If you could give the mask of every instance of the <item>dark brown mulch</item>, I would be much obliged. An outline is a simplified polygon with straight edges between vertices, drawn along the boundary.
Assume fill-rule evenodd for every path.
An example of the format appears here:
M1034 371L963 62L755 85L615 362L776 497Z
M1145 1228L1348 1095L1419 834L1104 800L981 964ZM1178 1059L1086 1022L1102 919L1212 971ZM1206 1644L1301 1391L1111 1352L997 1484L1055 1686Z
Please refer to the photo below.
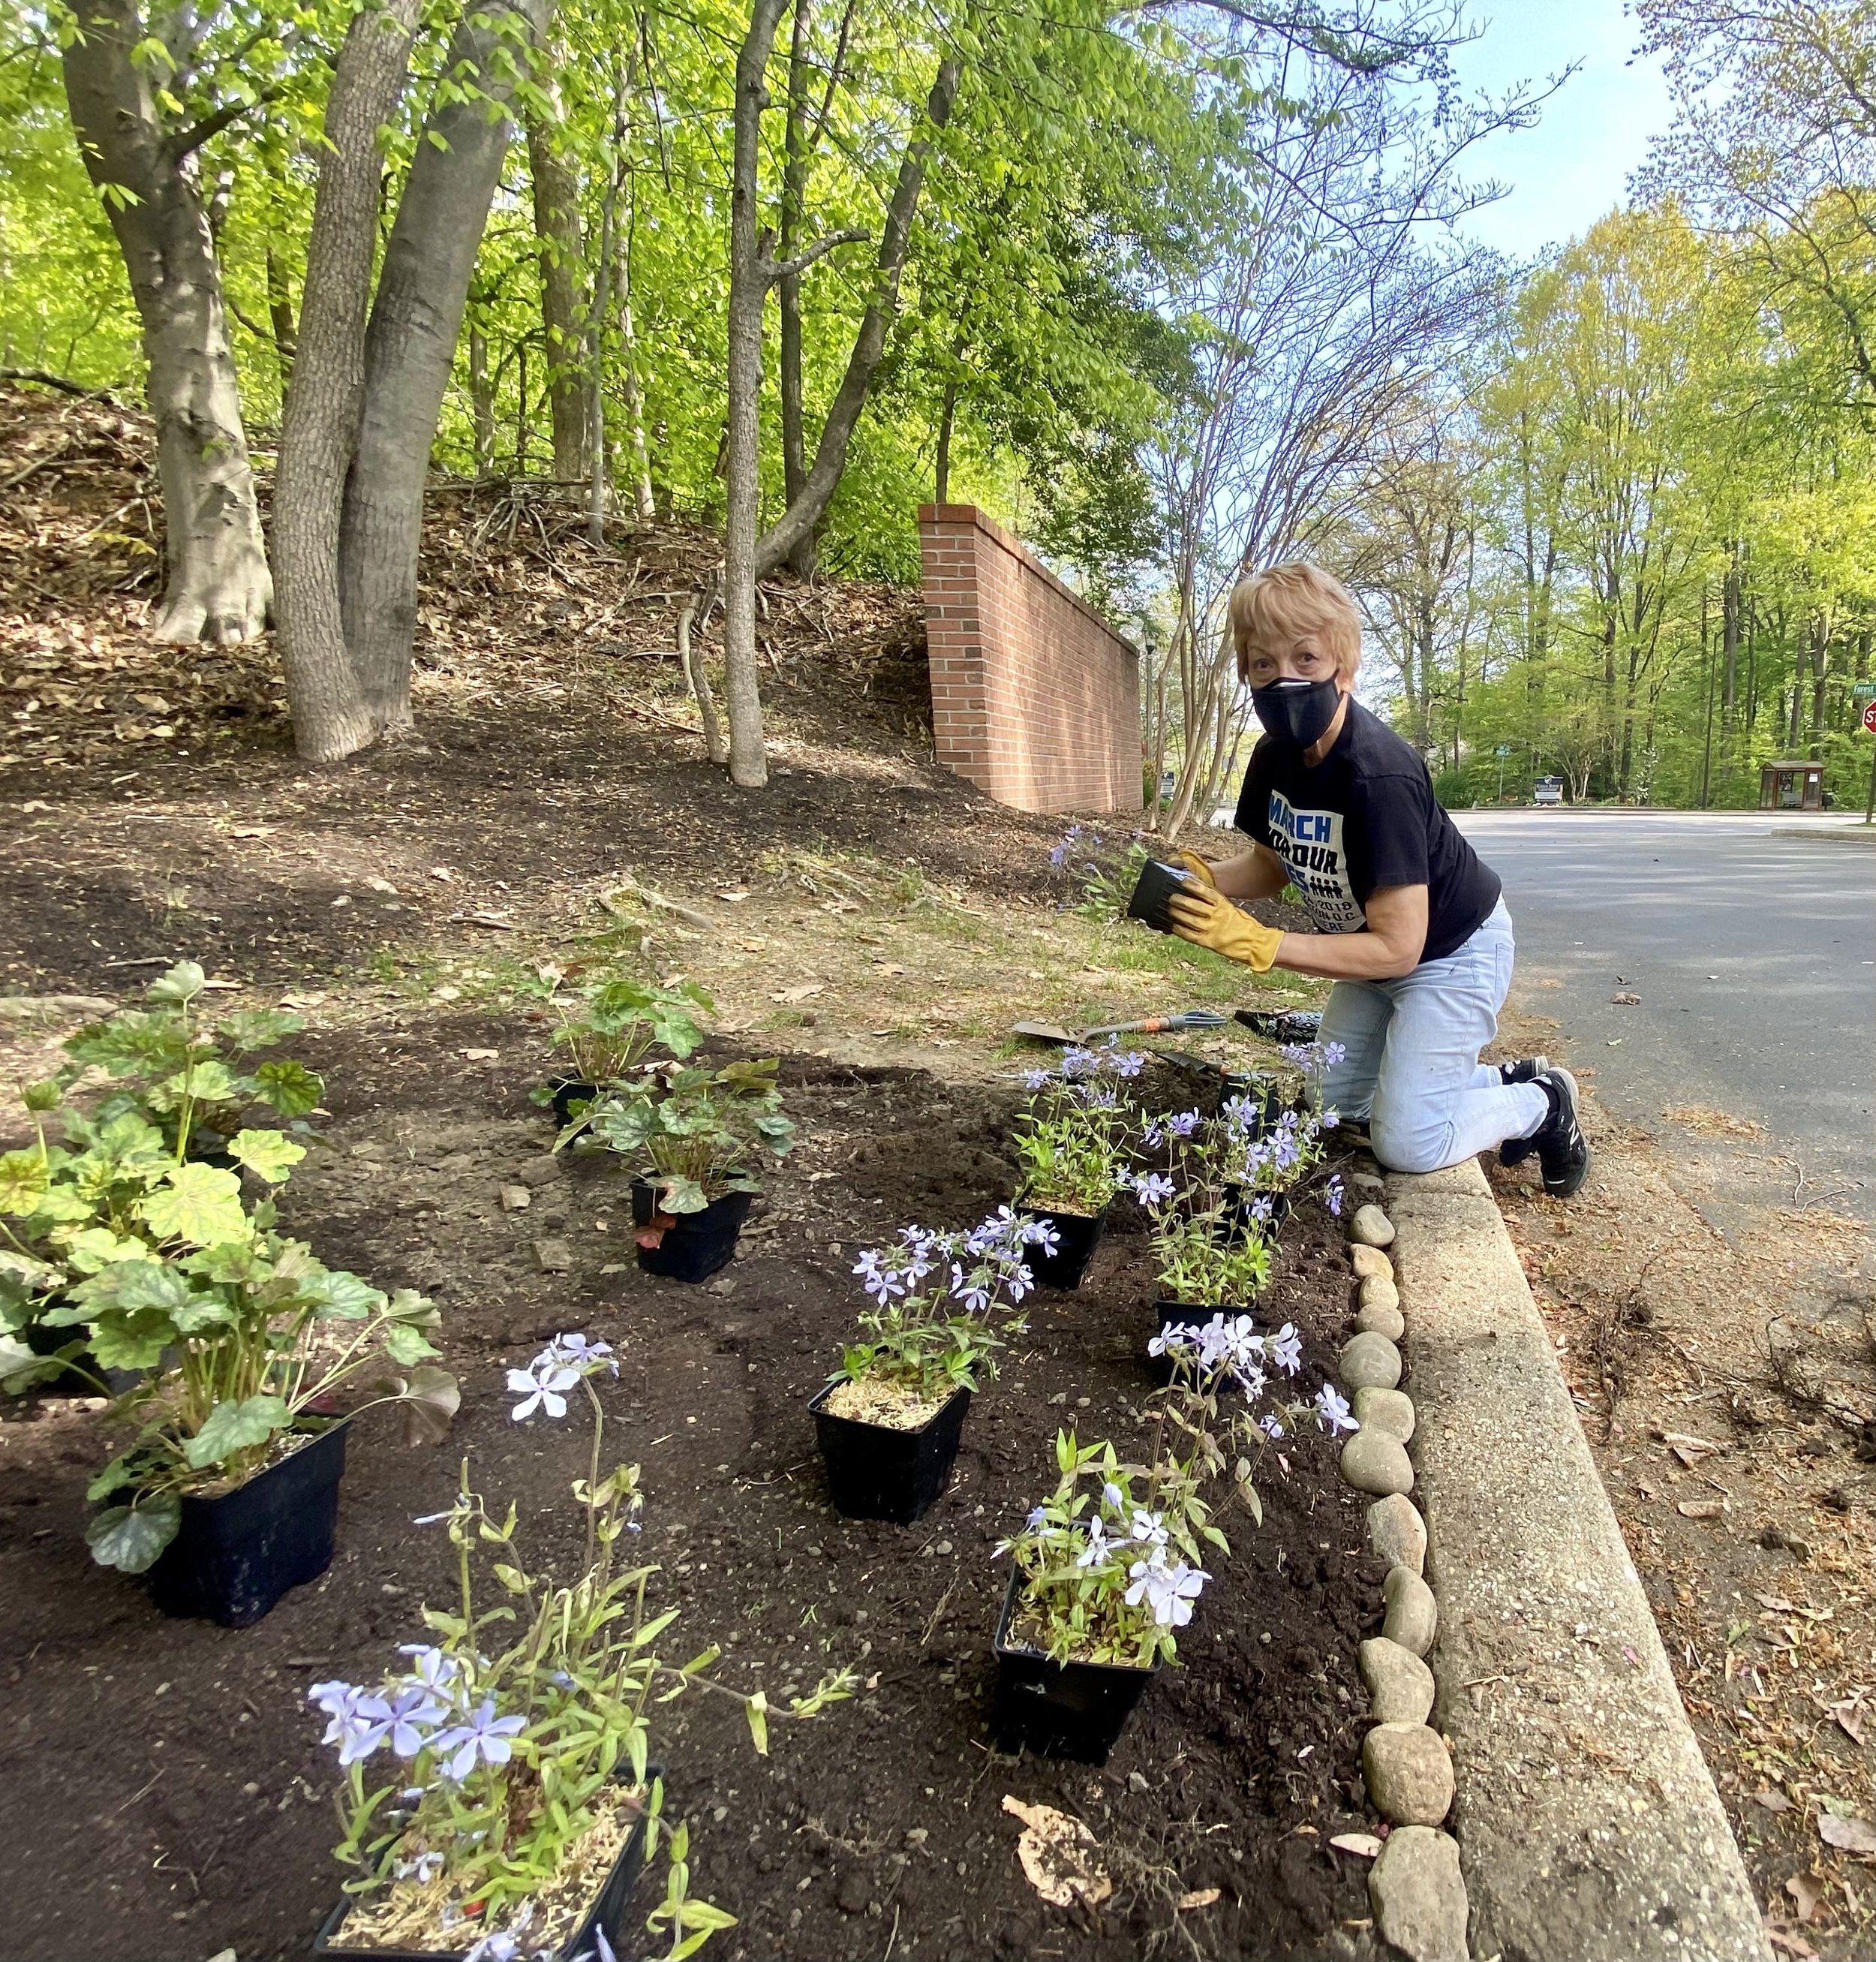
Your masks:
M1266 1478L1265 1529L1240 1516L1176 1670L1153 1686L1105 1769L997 1756L986 1732L992 1628L1003 1576L992 1548L1051 1481L1055 1428L1134 1440L1151 1279L1139 1222L1120 1222L1081 1293L1044 1297L1003 1376L973 1406L953 1489L910 1529L843 1520L829 1511L803 1401L823 1379L860 1298L848 1273L855 1252L910 1219L967 1222L1007 1194L1009 1091L793 1059L786 1078L806 1142L771 1186L726 1286L691 1289L601 1267L629 1257L621 1180L608 1165L544 1165L547 1131L515 1083L463 1072L454 1057L495 1028L464 1017L428 1025L395 1053L356 1034L306 1045L333 1082L331 1145L289 1188L291 1221L331 1258L438 1291L466 1398L455 1437L440 1451L407 1455L368 1419L355 1441L334 1568L246 1633L159 1618L132 1583L91 1567L81 1543L83 1477L108 1449L92 1417L45 1400L31 1421L7 1424L0 1504L0 1652L10 1659L0 1753L0 1835L13 1852L6 1950L24 1962L42 1958L301 1955L334 1893L330 1765L304 1692L319 1677L375 1675L450 1585L447 1547L410 1521L446 1503L463 1452L490 1497L514 1499L536 1550L571 1550L567 1482L585 1466L587 1422L512 1424L499 1372L556 1331L576 1327L617 1343L627 1366L605 1392L609 1451L645 1468L647 1551L664 1565L659 1588L684 1611L670 1653L723 1643L726 1683L781 1692L850 1663L869 1686L810 1727L777 1723L771 1758L757 1759L734 1705L697 1695L664 1713L672 1809L692 1820L695 1887L740 1918L708 1952L729 1957L1136 1956L1163 1948L1215 1957L1369 1952L1364 1863L1329 1849L1332 1833L1374 1828L1361 1791L1354 1645L1379 1600L1357 1501L1335 1479L1333 1445L1310 1427L1293 1440L1287 1475ZM1084 1818L1118 1887L1096 1913L1045 1908L1021 1877L1006 1793ZM1306 1333L1305 1385L1319 1379L1349 1321L1347 1270L1330 1224L1308 1210L1290 1226L1269 1305ZM534 1241L565 1241L573 1270L541 1273ZM501 1210L502 1184L538 1178L527 1211Z

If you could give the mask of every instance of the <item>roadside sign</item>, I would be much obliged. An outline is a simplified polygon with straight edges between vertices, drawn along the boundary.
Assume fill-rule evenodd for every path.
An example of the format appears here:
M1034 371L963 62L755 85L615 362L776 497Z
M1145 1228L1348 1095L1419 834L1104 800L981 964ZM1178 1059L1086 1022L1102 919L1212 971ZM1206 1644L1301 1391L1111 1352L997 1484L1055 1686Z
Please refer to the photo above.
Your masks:
M1863 725L1866 730L1876 734L1876 699L1873 701L1864 708L1862 717Z
M1502 743L1497 746L1495 753L1498 757L1503 758L1510 756L1512 753L1511 746Z

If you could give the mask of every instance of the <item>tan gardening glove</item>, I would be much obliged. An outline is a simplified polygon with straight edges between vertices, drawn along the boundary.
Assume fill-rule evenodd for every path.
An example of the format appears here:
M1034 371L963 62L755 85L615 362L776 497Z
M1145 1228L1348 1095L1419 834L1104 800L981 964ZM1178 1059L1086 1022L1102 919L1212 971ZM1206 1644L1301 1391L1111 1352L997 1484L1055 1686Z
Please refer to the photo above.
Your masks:
M1216 891L1216 880L1213 869L1209 863L1195 853L1182 849L1176 854L1177 861L1193 875L1208 890Z
M1172 931L1181 938L1242 963L1260 974L1274 964L1283 936L1281 930L1264 927L1254 919L1211 891L1176 893L1167 903Z

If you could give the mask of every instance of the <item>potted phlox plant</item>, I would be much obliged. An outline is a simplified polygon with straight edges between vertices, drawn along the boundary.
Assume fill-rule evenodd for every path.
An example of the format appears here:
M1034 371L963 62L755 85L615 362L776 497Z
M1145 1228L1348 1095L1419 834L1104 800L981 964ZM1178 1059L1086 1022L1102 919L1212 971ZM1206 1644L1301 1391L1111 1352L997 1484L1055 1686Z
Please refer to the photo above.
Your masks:
M1033 1261L1035 1278L1044 1285L1068 1289L1079 1286L1105 1229L1109 1206L1125 1175L1127 1110L1118 1084L1138 1075L1146 1059L1112 1042L1099 1048L1068 1046L1057 1071L1031 1069L1023 1078L1032 1094L1009 1140L1019 1165L1016 1206L1054 1229L1054 1245Z
M603 1470L604 1411L592 1383L618 1368L610 1344L567 1333L507 1376L516 1420L565 1417L570 1398L583 1394L595 1417L589 1470L572 1487L583 1522L582 1557L567 1579L535 1571L519 1545L515 1509L495 1510L473 1487L467 1462L451 1507L417 1523L445 1526L457 1555L457 1596L449 1606L423 1609L429 1641L403 1646L400 1664L377 1682L324 1682L309 1692L345 1776L339 1803L345 1834L335 1853L352 1874L315 1946L320 1955L492 1962L596 1962L644 1954L647 1941L674 1957L690 1954L734 1918L688 1892L688 1826L665 1823L661 1772L652 1759L652 1708L700 1688L742 1702L758 1752L766 1753L771 1717L809 1718L850 1693L853 1679L842 1671L776 1712L763 1692L732 1692L711 1679L716 1648L675 1665L658 1647L676 1611L656 1609L651 1593L659 1568L630 1556L642 1527L643 1493L636 1465ZM642 1869L663 1849L665 1882L649 1910L633 1896Z
M847 1346L839 1371L809 1404L836 1508L849 1516L909 1522L930 1508L948 1484L973 1392L991 1376L1009 1336L1025 1327L1018 1308L1034 1285L1029 1263L1032 1251L1048 1248L1051 1229L1004 1207L968 1232L942 1233L912 1225L903 1230L898 1247L863 1251L854 1268L875 1305L860 1317L860 1335Z
M777 1058L734 1062L716 1069L674 1061L643 1066L630 1078L608 1088L560 1142L582 1126L589 1142L624 1157L634 1168L632 1194L639 1265L647 1272L685 1281L701 1281L729 1262L760 1181L756 1167L764 1156L779 1160L792 1149L796 1127L782 1110Z

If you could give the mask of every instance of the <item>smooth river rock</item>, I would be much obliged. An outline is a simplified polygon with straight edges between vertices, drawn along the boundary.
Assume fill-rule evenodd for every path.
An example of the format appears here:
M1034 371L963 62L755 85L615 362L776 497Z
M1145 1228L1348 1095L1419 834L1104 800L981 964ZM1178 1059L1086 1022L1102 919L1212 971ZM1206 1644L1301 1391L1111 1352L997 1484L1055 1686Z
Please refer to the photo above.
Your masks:
M1377 1500L1367 1511L1367 1531L1370 1551L1392 1567L1405 1567L1417 1574L1422 1574L1428 1545L1427 1529L1421 1514L1408 1498L1396 1494Z
M1386 1610L1382 1632L1386 1638L1397 1642L1418 1656L1425 1657L1433 1644L1437 1629L1437 1606L1431 1589L1412 1567L1403 1563L1391 1569L1383 1586Z
M1384 1939L1416 1962L1470 1962L1466 1935L1469 1907L1456 1842L1444 1832L1417 1825L1397 1827L1389 1836L1369 1874L1369 1893L1377 1925Z
M1358 1332L1375 1332L1397 1344L1403 1339L1405 1331L1404 1318L1397 1307L1385 1305L1364 1305L1356 1316L1355 1327Z
M1357 1209L1348 1228L1349 1238L1357 1243L1378 1248L1387 1248L1393 1242L1396 1230L1392 1222L1378 1205L1369 1203Z
M1354 1335L1339 1353L1338 1372L1342 1383L1351 1393L1368 1387L1394 1388L1399 1381L1403 1369L1399 1350L1386 1337L1370 1331Z
M1358 1293L1358 1307L1363 1309L1376 1306L1399 1309L1401 1305L1398 1287L1392 1279L1377 1274L1361 1280Z
M1413 1403L1406 1394L1398 1390L1372 1386L1356 1392L1352 1401L1352 1411L1358 1424L1380 1430L1403 1443L1410 1442L1415 1432L1415 1414Z
M1370 1278L1394 1279L1394 1268L1388 1256L1376 1248L1356 1243L1349 1249L1353 1273L1358 1281L1364 1281Z
M1361 1429L1348 1440L1341 1450L1340 1471L1344 1481L1357 1491L1383 1497L1412 1492L1415 1472L1404 1445L1383 1431Z
M1425 1724L1431 1711L1436 1693L1435 1679L1425 1663L1408 1650L1386 1638L1370 1638L1360 1643L1358 1666L1370 1697L1374 1717L1379 1724Z
M1455 1791L1451 1759L1440 1735L1424 1723L1391 1722L1378 1724L1363 1740L1363 1762L1370 1794L1377 1806L1396 1825L1438 1826L1450 1809Z

